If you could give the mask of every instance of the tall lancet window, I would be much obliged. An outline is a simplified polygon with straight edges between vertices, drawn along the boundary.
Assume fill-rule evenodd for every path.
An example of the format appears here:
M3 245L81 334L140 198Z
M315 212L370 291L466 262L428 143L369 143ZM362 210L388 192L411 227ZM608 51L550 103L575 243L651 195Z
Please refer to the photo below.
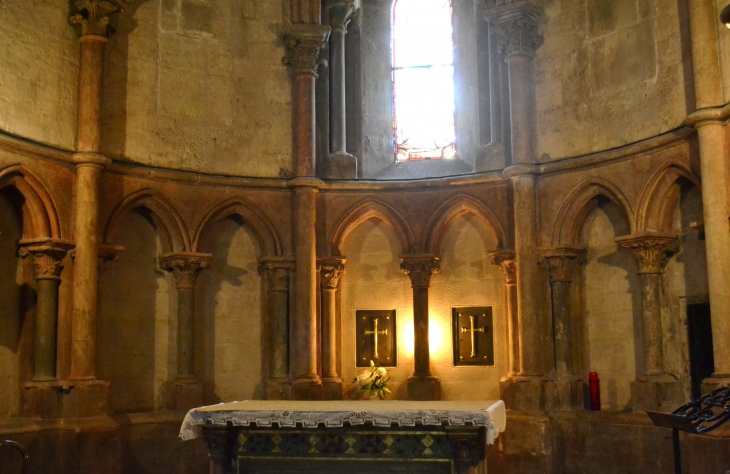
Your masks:
M449 158L455 157L455 119L452 11L451 0L394 0L392 15L393 87L394 95L394 129L396 148L396 157L398 161Z

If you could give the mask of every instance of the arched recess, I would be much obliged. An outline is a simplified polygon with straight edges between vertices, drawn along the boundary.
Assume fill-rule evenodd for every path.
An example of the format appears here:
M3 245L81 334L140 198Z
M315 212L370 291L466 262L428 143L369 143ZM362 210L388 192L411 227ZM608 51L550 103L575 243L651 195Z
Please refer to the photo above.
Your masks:
M23 223L23 239L48 238L61 238L61 228L56 205L43 184L30 170L21 165L13 165L0 170L0 188L13 187L22 195L23 201L22 205Z
M416 243L411 229L404 217L396 210L380 200L369 199L357 204L344 212L334 229L330 239L330 251L332 256L341 256L341 247L348 234L360 224L372 218L380 219L392 228L396 234L401 246L401 253L414 253L416 250Z
M591 177L583 181L574 188L565 199L558 212L553 226L552 241L553 246L564 244L571 244L576 245L581 243L583 230L586 220L593 210L599 203L599 198L604 198L615 204L626 221L627 226L631 234L635 233L636 228L631 206L625 195L616 185L605 179L598 177Z
M221 221L233 216L239 216L248 225L255 235L264 257L281 256L283 252L281 242L273 224L263 212L253 203L241 197L233 197L222 202L213 207L202 220L197 229L192 246L193 252L199 252L206 247L211 228Z
M700 181L692 172L688 164L676 158L668 158L657 166L644 186L640 195L636 219L638 231L650 231L668 233L672 232L680 197L674 184L679 184L688 187L694 186L700 188Z
M427 252L440 255L443 241L451 225L460 217L467 215L474 215L481 219L491 231L499 249L505 248L507 241L506 233L503 226L492 209L485 204L469 196L463 195L458 195L447 201L439 207L427 224L423 240L423 249Z
M114 209L106 227L104 235L104 243L112 244L119 229L119 224L126 214L133 211L138 211L153 223L161 238L164 253L190 251L191 246L189 234L187 227L180 214L170 201L157 191L153 189L148 188L136 192L128 196Z

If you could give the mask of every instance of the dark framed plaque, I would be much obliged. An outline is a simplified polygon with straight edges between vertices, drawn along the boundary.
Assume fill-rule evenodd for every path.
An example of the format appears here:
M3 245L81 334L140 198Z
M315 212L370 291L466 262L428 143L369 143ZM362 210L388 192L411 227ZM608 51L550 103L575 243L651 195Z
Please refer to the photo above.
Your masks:
M393 367L397 365L396 323L396 310L356 310L356 367L369 367L371 360L380 366Z
M494 366L494 343L493 316L491 307L454 307L452 311L452 325L454 360L454 366Z

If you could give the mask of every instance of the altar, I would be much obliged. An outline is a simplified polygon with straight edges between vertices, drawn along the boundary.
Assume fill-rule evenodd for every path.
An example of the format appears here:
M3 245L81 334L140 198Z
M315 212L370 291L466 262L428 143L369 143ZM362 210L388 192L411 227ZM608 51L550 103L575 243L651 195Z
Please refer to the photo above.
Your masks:
M180 439L187 440L203 436L210 452L211 474L271 474L308 473L351 474L366 472L444 474L471 473L486 473L485 447L493 443L506 426L506 413L503 401L463 402L364 401L244 401L192 409L186 416L181 428Z

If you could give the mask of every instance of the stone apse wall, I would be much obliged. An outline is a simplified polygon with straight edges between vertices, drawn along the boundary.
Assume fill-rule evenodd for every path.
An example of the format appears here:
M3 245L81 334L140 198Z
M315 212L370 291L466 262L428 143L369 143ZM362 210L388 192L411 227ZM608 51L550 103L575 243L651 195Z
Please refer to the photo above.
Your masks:
M703 221L699 137L682 123L695 108L692 75L675 66L691 64L684 2L621 1L609 12L593 1L548 1L539 25L545 42L535 54L534 163L523 175L516 153L495 171L415 181L315 180L313 240L300 237L299 193L297 136L293 93L280 37L306 2L160 0L128 5L106 47L99 151L113 160L100 174L96 234L99 245L98 305L92 358L95 378L109 383L101 409L90 414L65 404L79 389L74 379L74 315L79 176L77 118L79 70L78 37L68 23L68 2L33 2L33 14L49 26L32 35L23 27L28 7L11 1L0 4L0 40L10 59L1 65L0 150L0 253L5 263L0 286L0 381L0 436L21 440L33 455L33 468L45 472L203 472L206 468L205 448L198 442L182 445L175 438L187 402L212 403L251 398L287 398L303 348L314 348L316 373L325 376L333 363L343 399L353 397L350 381L355 375L355 309L397 309L399 334L415 339L412 282L400 269L400 255L436 255L442 271L431 277L429 292L431 373L439 379L442 400L506 399L510 409L507 431L489 455L494 472L663 472L671 467L671 446L662 430L651 427L642 409L649 406L642 377L659 353L673 392L663 401L665 409L689 399L687 305L709 301L706 249L697 224ZM66 250L55 255L59 279L55 393L42 404L30 396L37 367L40 256L33 241L52 239ZM495 366L454 368L451 358L451 306L492 305L495 325ZM295 264L304 246L313 251L323 270L316 275L316 331L309 339L289 326L290 344L274 337L296 320L303 300ZM729 463L726 437L687 438L688 473L720 472ZM601 374L603 411L594 414L557 388L557 370L569 371L581 390L589 370ZM192 374L201 390L191 394L179 383L183 317L192 317ZM415 371L414 347L399 345L399 365L393 371L393 398L408 398L407 380ZM654 251L659 300L652 308L643 300L640 250ZM525 175L534 178L535 240L526 239L520 215L525 196L520 184ZM346 267L335 286L336 312L325 317L326 269L333 259ZM534 281L534 312L524 321L517 307L518 277ZM173 261L181 255L196 255L204 261L185 273ZM569 322L567 333L553 329L556 300ZM659 338L646 336L647 307L659 322ZM539 382L538 392L521 389L520 377ZM530 268L515 268L515 260L531 255ZM336 324L334 342L324 337L328 324ZM638 59L627 65L617 59L628 55ZM556 284L569 291L559 300ZM724 59L728 40L718 43Z

